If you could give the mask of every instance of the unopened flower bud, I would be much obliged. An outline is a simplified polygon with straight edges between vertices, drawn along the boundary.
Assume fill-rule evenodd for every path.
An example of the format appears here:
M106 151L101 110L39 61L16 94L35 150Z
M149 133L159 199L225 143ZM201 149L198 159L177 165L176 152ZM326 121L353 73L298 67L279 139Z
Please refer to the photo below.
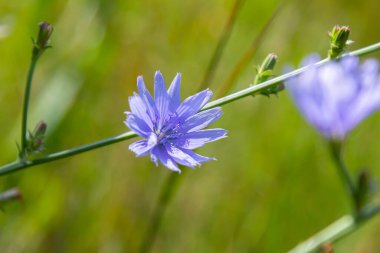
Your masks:
M38 25L40 29L38 35L37 40L34 40L33 55L36 57L40 56L43 52L46 49L50 47L49 44L49 40L54 29L52 25L44 21L45 22L40 22Z
M340 26L336 25L330 33L329 31L330 43L330 48L328 52L328 57L332 59L336 58L344 51L346 46L351 42L348 40L350 32L350 28L347 26Z
M37 42L36 42L40 48L45 48L48 46L48 42L51 35L54 29L52 25L46 22L41 22L38 24L40 28L38 36Z
M47 124L43 121L39 121L36 126L33 132L33 135L36 137L40 137L44 136L47 129Z
M27 150L29 154L41 152L43 149L44 151L44 141L45 135L47 128L47 124L43 121L38 122L38 123L33 131L34 132L29 132L29 135L27 141Z
M257 74L254 81L254 85L267 81L271 77L274 75L272 73L275 66L278 58L276 54L272 53L270 53L264 60L257 70ZM260 92L260 94L264 95L269 97L271 94L275 94L275 95L280 91L284 89L284 85L282 83L269 88L265 90Z
M277 62L277 55L276 55L272 53L265 58L263 62L258 69L258 72L255 78L254 83L255 85L260 83L264 82L269 79L269 78L272 74L272 72Z

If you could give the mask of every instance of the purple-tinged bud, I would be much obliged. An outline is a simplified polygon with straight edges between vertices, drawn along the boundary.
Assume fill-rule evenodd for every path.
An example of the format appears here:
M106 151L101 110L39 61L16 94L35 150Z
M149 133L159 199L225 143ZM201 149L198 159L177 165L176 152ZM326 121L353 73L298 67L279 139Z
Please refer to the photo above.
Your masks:
M330 59L334 59L338 57L345 49L346 45L350 44L352 42L348 40L350 33L350 28L347 26L340 26L336 25L330 33L329 31L330 43L330 48L328 52L328 56Z
M44 136L47 129L47 125L46 122L45 122L41 120L41 121L38 122L33 132L33 135L36 137Z
M38 25L40 29L38 35L37 40L33 40L34 44L33 51L33 56L38 57L43 53L43 51L50 47L49 42L49 40L54 29L52 25L44 21L45 22L40 22Z
M43 151L45 147L44 146L44 141L45 135L47 128L47 124L43 121L39 121L41 122L38 122L33 132L29 132L29 133L27 141L27 152L30 154L37 153Z
M41 22L38 24L40 28L38 36L36 43L40 48L47 48L50 37L54 29L52 25L46 22Z

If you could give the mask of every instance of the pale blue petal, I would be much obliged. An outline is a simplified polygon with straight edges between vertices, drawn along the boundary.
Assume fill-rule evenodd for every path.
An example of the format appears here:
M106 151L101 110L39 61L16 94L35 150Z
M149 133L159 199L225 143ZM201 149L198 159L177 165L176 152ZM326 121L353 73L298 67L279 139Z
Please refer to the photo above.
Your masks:
M356 101L355 106L352 106L350 116L347 120L347 124L350 128L354 128L359 122L372 113L380 108L380 76L377 74L372 73L372 74L368 73L368 76L363 77L361 90Z
M302 67L306 67L310 65L312 65L316 63L320 60L320 56L317 54L312 54L306 57L306 58L302 60L301 65Z
M168 93L167 94L165 83L162 74L158 71L157 70L155 75L154 82L154 97L159 116L157 129L160 130L165 122L168 115L170 99Z
M133 143L129 146L129 149L135 153L137 157L147 155L152 148L157 144L157 137L154 135L156 134L151 134L148 139L142 140L137 141Z
M318 130L324 134L326 134L330 132L329 126L331 125L331 121L335 120L337 111L332 112L330 108L335 108L335 101L330 101L326 104L326 95L327 97L326 89L334 89L337 85L329 80L329 84L324 85L324 80L330 73L326 72L322 75L320 75L320 68L311 65L307 71L298 76L287 81L288 85L287 87L298 107L310 123L314 125ZM304 60L304 64L312 64L318 59L315 55ZM326 111L331 111L331 113L323 113Z
M142 120L138 117L132 113L128 113L127 111L127 118L124 122L130 129L139 135L146 138L150 135L151 131L150 127Z
M176 162L183 165L193 168L196 166L200 166L200 163L191 156L184 152L180 149L172 144L166 143L165 147L168 153L175 161Z
M216 160L216 158L210 157L206 157L198 154L190 150L183 149L183 152L187 153L189 155L194 159L200 163L209 161L214 160Z
M209 101L212 96L212 92L208 89L205 90L200 92L194 95L189 97L179 106L177 110L177 114L180 119L181 120L185 120L189 117L193 115L197 112Z
M175 161L171 158L163 145L157 145L152 149L151 154L159 159L162 164L171 170L174 171L181 173L181 171L178 167Z
M172 146L173 145L166 145L167 150L170 156L172 156L175 161L180 164L193 168L196 166L201 166L201 162L206 162L211 160L215 160L217 159L213 158L202 156L190 150L180 148Z
M150 148L149 150L147 147L147 140L138 140L140 141L133 142L133 143L129 145L129 149L135 153L138 156L147 155L145 154L149 153Z
M208 126L221 117L223 113L220 107L216 108L215 108L200 112L188 118L182 125L181 130L185 132L191 132L200 130Z
M150 118L153 123L157 122L158 114L156 106L152 97L146 87L142 77L140 75L137 79L137 84L140 96L144 102L147 110L147 112Z
M287 81L289 90L295 102L308 121L312 124L327 138L341 140L361 121L380 107L380 78L378 72L378 62L374 60L367 60L361 65L357 57L348 56L343 58L338 61L332 61L320 67L312 67L308 70L297 77Z
M178 73L177 74L173 80L168 90L168 93L171 101L170 104L169 109L171 112L175 112L180 104L180 89L181 75L182 74Z
M204 130L192 132L187 133L176 139L173 143L177 146L186 149L194 149L202 146L206 143L218 140L226 137L227 131L223 129L206 129L208 130Z
M158 166L158 159L157 155L156 155L151 151L150 157L152 162L157 166Z
M146 105L138 94L134 93L134 95L130 97L129 98L129 103L131 111L134 114L147 124L152 131L153 128L153 123L149 115L148 116L148 111Z
M363 85L367 87L368 86L373 86L377 84L377 81L376 83L379 73L379 64L377 60L372 58L371 58L364 61L360 68L361 73L361 77L363 81Z

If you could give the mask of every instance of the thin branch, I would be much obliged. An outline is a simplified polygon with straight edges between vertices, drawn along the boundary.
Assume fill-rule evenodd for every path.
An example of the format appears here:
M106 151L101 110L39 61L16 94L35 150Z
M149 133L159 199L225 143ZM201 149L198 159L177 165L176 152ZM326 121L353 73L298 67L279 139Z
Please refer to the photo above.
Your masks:
M373 207L368 207L364 209L356 216L350 215L346 215L336 221L297 246L289 251L288 253L315 253L321 251L321 247L327 243L331 243L336 242L348 235L354 231L360 226L380 212L380 206L375 206Z
M29 167L68 157L108 145L130 139L137 136L134 132L128 132L116 136L101 140L81 146L51 154L45 156L37 159L23 162L19 161L13 162L0 167L0 176L7 174ZM308 66L306 66L295 70L286 74L277 77L257 85L249 87L245 89L226 96L206 104L202 111L230 103L236 100L258 93L286 80L287 79L297 76L307 70ZM350 55L355 56L360 56L372 53L380 50L380 42L344 55L342 57ZM325 64L330 60L325 59L313 65L318 66Z

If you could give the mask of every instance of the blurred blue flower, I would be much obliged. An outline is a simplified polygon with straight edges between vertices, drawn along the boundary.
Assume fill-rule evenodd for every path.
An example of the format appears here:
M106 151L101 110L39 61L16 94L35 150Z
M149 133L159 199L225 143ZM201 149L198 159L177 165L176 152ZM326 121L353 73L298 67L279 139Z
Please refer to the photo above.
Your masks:
M287 86L295 102L299 109L309 122L317 128L327 139L339 141L343 140L349 131L353 129L362 120L380 107L380 77L378 72L379 66L378 62L373 59L369 59L360 64L358 57L349 56L343 58L338 61L333 61L319 67L314 66L310 66L309 69L300 75L287 81ZM319 56L313 55L304 60L303 64L304 66L312 64L319 60Z
M208 102L212 95L211 91L207 89L187 98L181 104L180 97L180 73L176 75L167 91L161 72L156 71L154 81L154 100L147 89L141 76L137 78L137 85L139 94L134 93L129 99L130 108L131 112L126 112L127 116L125 123L130 129L145 139L134 142L129 147L132 151L136 153L137 157L149 154L152 161L158 166L158 161L171 170L181 172L177 164L181 164L193 168L201 165L202 162L216 159L195 154L192 150L202 146L206 143L211 142L226 137L227 130L221 129L213 129L201 130L221 117L222 113L221 108L215 108L199 112L198 111Z

